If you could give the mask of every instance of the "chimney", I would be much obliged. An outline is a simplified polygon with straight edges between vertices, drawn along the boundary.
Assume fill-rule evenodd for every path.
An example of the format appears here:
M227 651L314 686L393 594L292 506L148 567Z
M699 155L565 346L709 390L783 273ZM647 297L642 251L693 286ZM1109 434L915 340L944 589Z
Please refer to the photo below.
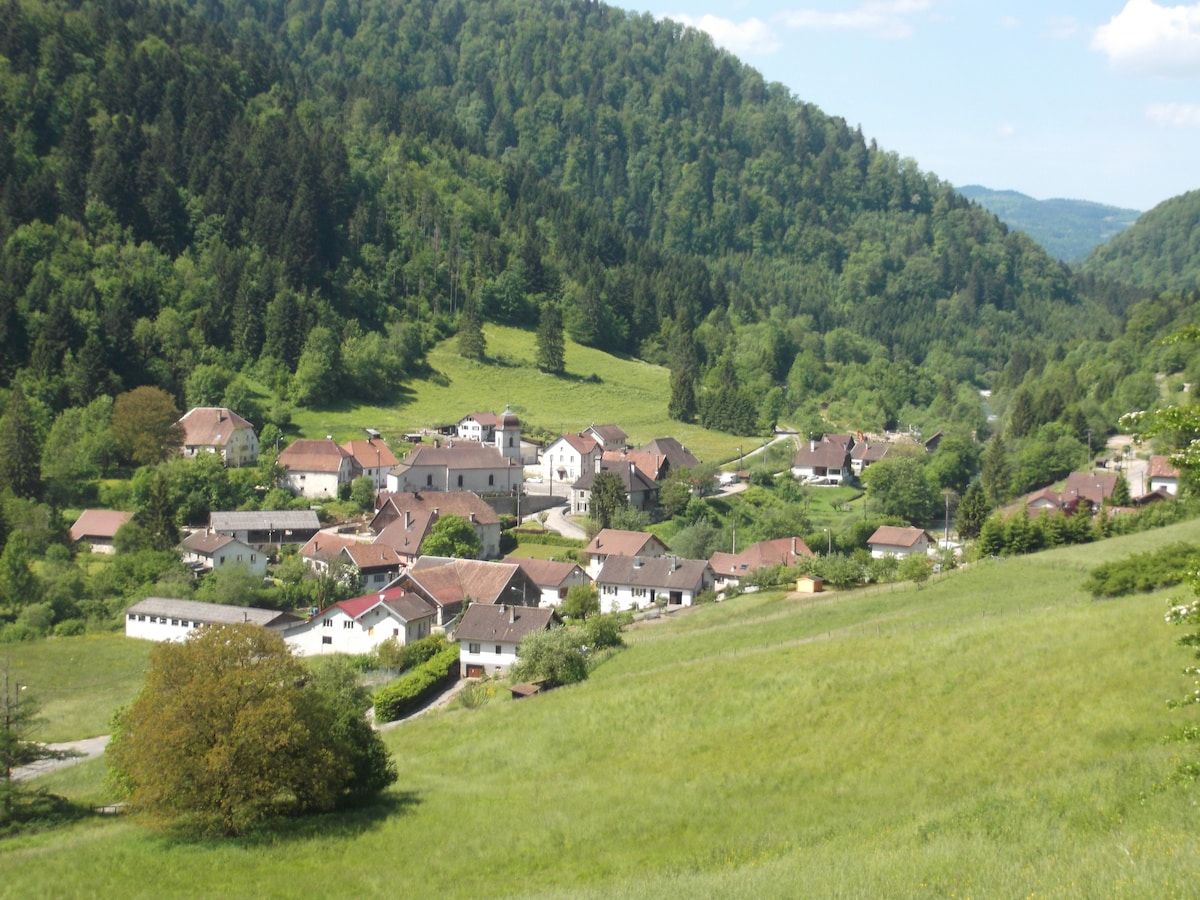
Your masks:
M792 541L792 555L795 556L798 554L797 538L793 536Z
M640 568L642 565L642 560L640 556L634 556L634 568Z
M411 528L411 511L406 510L404 514L404 526L406 530Z
M811 439L810 440L810 452L814 452L815 450L815 440Z
M440 513L440 508L435 507L433 511L433 515L435 519L436 518L439 517Z
M509 607L508 611L509 615L509 623L511 624L515 623L516 616L515 607Z
M678 558L675 556L671 556L671 571L673 572L677 570L678 566Z

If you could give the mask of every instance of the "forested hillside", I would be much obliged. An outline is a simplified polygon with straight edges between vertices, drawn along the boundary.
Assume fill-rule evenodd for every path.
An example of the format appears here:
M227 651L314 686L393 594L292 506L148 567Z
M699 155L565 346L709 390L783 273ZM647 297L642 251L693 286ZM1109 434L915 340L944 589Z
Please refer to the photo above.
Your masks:
M1017 359L1036 359L1069 333L1080 339L1114 332L1124 297L1098 303L1079 294L1066 268L915 164L865 142L860 132L769 83L698 33L589 2L316 0L86 3L4 0L0 69L0 378L19 381L50 413L145 383L161 384L183 404L253 396L249 383L272 395L260 418L286 416L285 403L316 406L337 397L383 400L420 369L430 341L454 331L465 306L492 320L534 325L543 304L558 305L569 333L580 342L670 363L676 374L675 415L749 407L751 429L834 394L874 425L894 424L904 408L926 409L939 389L952 409L959 384L983 383Z
M977 185L969 185L958 188L962 195L977 202L997 216L1008 226L1026 233L1056 258L1073 264L1081 262L1098 246L1112 239L1134 223L1140 214L1137 210L1125 209L1088 201L1065 199L1038 200L1022 193L1010 190L995 190Z
M1095 276L1153 290L1194 291L1200 289L1200 189L1163 202L1142 216L1134 226L1091 254L1083 266L1084 271Z

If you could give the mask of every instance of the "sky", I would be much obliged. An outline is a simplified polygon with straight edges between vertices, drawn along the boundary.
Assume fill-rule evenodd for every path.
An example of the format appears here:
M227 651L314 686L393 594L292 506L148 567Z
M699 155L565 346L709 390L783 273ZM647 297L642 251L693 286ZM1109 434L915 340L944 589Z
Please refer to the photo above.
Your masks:
M711 34L713 41L805 101L862 128L865 137L958 187L976 183L996 190L1016 190L1038 199L1069 198L1145 211L1170 198L1200 188L1200 2L1175 5L1152 0L768 0L616 0L624 8L682 22Z

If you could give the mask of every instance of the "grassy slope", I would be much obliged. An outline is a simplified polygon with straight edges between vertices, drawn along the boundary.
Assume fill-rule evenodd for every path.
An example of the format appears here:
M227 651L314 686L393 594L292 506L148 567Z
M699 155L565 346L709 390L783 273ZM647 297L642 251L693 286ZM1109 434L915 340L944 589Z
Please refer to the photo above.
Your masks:
M751 439L725 435L669 420L665 412L669 393L669 370L637 360L623 359L567 341L566 356L567 374L561 378L539 372L534 363L536 352L534 332L488 324L485 329L489 361L481 363L466 360L457 355L455 338L445 341L430 352L427 360L439 377L406 383L403 398L397 405L383 408L366 406L299 412L293 422L306 437L319 437L330 433L340 441L361 436L363 427L376 428L390 438L415 429L451 423L474 411L502 411L507 404L526 422L558 433L581 430L591 424L618 423L637 445L662 436L675 436L703 461L724 461L734 457L738 445L755 446Z
M589 896L1194 896L1200 849L1194 826L1194 791L1148 792L1168 769L1174 749L1159 739L1190 716L1166 710L1163 700L1186 687L1178 672L1187 659L1162 617L1164 594L1094 603L1078 589L1089 566L1169 540L1200 540L1200 522L1154 534L978 566L917 589L899 588L797 601L774 595L747 596L635 631L629 649L602 666L586 684L527 701L423 717L386 733L400 764L401 780L378 815L319 817L282 834L229 844L179 844L122 821L102 821L6 842L4 894L234 895L367 894ZM89 796L86 783L60 788Z

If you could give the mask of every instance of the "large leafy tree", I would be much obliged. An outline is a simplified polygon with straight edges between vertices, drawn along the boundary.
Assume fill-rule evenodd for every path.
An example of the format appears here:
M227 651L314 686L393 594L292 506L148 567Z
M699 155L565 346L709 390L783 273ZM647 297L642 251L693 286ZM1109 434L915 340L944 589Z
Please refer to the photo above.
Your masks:
M590 511L591 517L601 529L611 527L614 518L620 509L627 505L627 498L624 485L619 475L609 471L600 471L593 479L590 501Z
M431 527L421 546L421 552L426 555L470 559L478 558L481 547L481 540L469 521L459 516L449 514L440 517Z
M181 643L161 643L153 649L145 684L135 701L117 717L115 733L107 753L112 781L127 798L134 813L154 824L197 833L229 836L241 834L271 815L330 809L390 783L395 775L374 731L357 727L352 720L362 712L362 697L346 698L350 688L341 682L332 690L320 678L314 679L279 636L253 625L230 625L202 629Z
M164 460L179 450L182 440L181 430L177 425L180 413L171 396L159 387L141 386L116 397L113 404L111 426L113 438L118 448L127 460L138 466L151 465Z
M862 477L867 486L873 509L883 515L900 517L911 524L924 524L933 518L942 506L942 499L936 479L927 469L922 460L916 457L900 457L878 461L865 470Z

